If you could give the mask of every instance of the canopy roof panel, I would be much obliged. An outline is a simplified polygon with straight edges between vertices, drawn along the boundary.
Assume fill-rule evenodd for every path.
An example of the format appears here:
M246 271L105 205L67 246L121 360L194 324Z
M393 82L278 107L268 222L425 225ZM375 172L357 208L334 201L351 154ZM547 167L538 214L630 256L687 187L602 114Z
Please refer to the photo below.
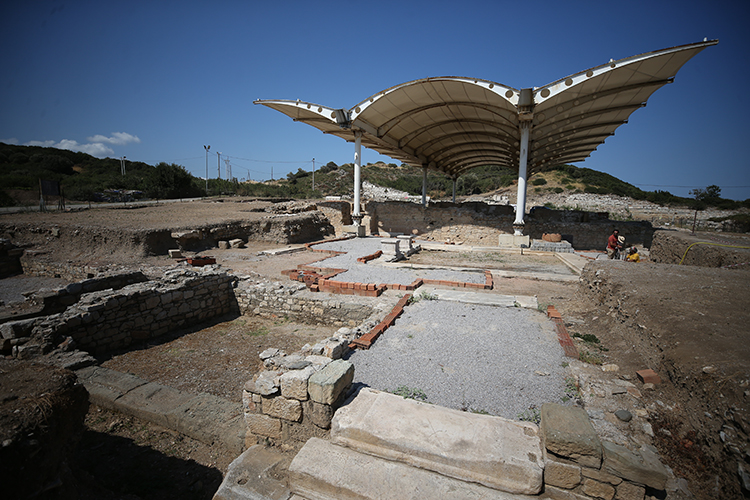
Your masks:
M407 164L439 170L454 178L472 168L487 165L497 165L518 169L521 126L530 126L529 173L557 165L584 160L639 108L645 106L648 99L656 90L669 83L686 62L705 48L717 44L717 39L657 51L610 62L564 78L542 87L522 91L492 81L459 77L437 77L417 80L398 85L377 93L349 109L337 109L298 100L257 100L254 104L262 104L327 133L353 142L357 131L362 133L362 145Z

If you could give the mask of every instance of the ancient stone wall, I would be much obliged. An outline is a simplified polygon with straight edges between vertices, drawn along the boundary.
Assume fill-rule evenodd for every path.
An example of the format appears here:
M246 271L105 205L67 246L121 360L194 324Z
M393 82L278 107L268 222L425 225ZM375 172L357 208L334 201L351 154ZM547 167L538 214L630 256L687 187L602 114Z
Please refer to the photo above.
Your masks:
M303 283L294 282L290 283L268 282L255 283L250 281L240 281L237 286L235 293L240 313L244 315L259 315L265 317L276 317L285 316L304 323L313 324L325 324L337 326L356 326L373 314L373 307L364 302L353 302L326 296L309 291Z
M463 203L457 204L442 202L432 204L427 207L412 203L371 201L366 204L366 211L371 218L369 230L372 234L387 233L417 234L421 238L432 239L438 241L449 241L481 246L497 246L499 234L513 234L514 208L507 205L491 205L483 203ZM534 239L541 239L544 233L558 233L577 249L603 249L606 245L607 238L616 226L627 239L628 244L651 246L653 228L649 222L610 221L606 212L561 211L542 208L535 208L526 216L524 233Z
M237 303L233 291L233 284L236 278L223 272L208 269L203 272L188 270L176 270L167 272L162 280L144 282L127 286L119 290L104 290L83 295L77 303L67 308L64 312L41 318L9 322L0 326L4 352L9 346L15 356L21 358L31 358L49 351L68 337L80 348L94 354L128 347L135 342L160 336L170 331L199 323L237 310Z

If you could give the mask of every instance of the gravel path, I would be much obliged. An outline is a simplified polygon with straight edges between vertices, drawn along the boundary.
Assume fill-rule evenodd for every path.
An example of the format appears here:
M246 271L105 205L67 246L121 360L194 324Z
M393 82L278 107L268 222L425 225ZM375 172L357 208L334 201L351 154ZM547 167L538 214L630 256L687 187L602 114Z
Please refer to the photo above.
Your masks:
M317 245L316 249L343 251L348 253L341 255L337 255L316 264L324 267L348 269L344 273L337 275L334 279L338 281L383 284L397 284L408 285L420 278L475 283L485 283L485 276L483 271L471 272L464 272L444 270L418 269L401 269L379 265L375 262L364 264L357 262L357 258L373 254L381 249L380 238L355 238L351 239Z
M487 413L513 419L533 417L544 402L563 402L565 394L565 358L552 324L543 313L528 309L482 306L424 299L405 308L404 313L376 342L370 349L353 352L348 359L355 365L355 381L377 389L393 392L403 386L423 392L429 402L450 408Z

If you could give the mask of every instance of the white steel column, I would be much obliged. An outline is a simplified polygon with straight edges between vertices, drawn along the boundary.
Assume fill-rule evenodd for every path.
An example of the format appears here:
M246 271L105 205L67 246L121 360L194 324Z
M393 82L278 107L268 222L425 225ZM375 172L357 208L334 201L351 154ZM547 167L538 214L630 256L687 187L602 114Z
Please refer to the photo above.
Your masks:
M354 170L354 209L353 218L355 226L359 226L361 221L360 204L360 198L361 184L360 180L361 170L361 143L362 131L355 131L355 147Z
M456 201L456 189L457 177L453 177L452 180L452 202L455 203Z
M523 230L526 200L527 178L527 170L528 152L530 129L530 122L521 122L521 134L518 183L516 210L516 216L513 224L514 228L514 234L521 237Z
M423 166L422 190L422 203L423 207L426 207L427 203L426 199L427 179L427 167Z

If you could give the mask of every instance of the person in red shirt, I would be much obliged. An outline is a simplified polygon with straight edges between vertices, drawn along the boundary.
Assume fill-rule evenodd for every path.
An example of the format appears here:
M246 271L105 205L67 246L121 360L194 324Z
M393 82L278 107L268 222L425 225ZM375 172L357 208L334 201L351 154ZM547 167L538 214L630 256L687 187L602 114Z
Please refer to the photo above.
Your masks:
M607 255L609 259L615 259L622 247L618 240L619 233L618 229L614 229L612 234L609 236L607 246Z

